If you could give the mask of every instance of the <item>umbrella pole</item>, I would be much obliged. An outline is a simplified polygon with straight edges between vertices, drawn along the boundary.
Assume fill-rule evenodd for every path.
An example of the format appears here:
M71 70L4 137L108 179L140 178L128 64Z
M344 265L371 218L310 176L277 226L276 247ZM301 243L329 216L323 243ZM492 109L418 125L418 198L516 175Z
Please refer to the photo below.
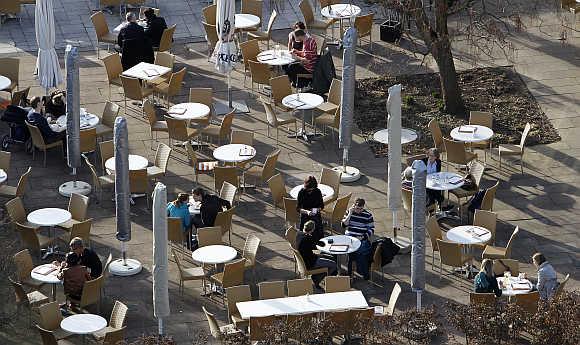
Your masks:
M233 108L232 105L231 86L231 71L227 73L228 89L228 105L230 110Z
M422 290L418 289L417 291L416 289L416 310L419 311L421 310L422 306L421 304Z
M397 239L397 233L399 229L399 222L397 209L392 211L393 224L393 228L395 243Z
M163 318L159 317L158 320L158 331L160 338L164 335L164 329Z
M125 266L127 265L126 260L126 253L125 242L123 241L121 241L121 249L123 265Z

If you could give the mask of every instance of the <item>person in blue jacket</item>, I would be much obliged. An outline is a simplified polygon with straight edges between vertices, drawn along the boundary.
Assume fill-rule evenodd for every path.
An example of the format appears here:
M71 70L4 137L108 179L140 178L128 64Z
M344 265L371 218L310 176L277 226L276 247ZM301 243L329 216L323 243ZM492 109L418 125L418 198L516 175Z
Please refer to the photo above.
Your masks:
M189 212L189 204L188 206L189 195L185 193L179 193L176 200L169 202L167 206L167 212L169 217L181 218L182 222L183 231L186 232L191 228L191 216Z

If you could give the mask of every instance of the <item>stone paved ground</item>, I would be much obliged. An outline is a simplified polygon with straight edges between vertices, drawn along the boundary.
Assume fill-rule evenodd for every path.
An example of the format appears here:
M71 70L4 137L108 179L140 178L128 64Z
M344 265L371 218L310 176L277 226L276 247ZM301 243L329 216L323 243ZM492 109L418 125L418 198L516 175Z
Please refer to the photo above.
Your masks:
M499 179L500 184L494 208L499 217L497 244L505 245L514 226L520 226L521 232L512 255L522 263L523 271L535 276L529 257L537 250L543 251L554 265L560 279L567 273L572 273L569 288L577 289L579 285L578 229L580 224L579 192L580 180L580 140L578 135L580 95L579 40L574 38L564 45L557 40L558 28L552 16L546 15L542 30L531 24L528 32L515 38L518 55L515 66L562 137L562 142L528 148L525 154L526 168L523 175L519 173L519 167L507 165L503 173L497 170L497 154L487 160L488 168L484 177L484 185L488 186ZM246 234L253 232L263 240L258 256L257 281L293 278L291 254L283 238L283 213L271 206L269 192L263 188L243 195L235 216L232 240L236 248L241 248ZM129 305L127 336L131 338L157 331L151 303L151 214L141 198L132 209L133 238L129 245L129 255L144 263L143 273L131 278L111 277L106 285L106 299L102 312L107 316L114 300L118 299ZM355 135L351 164L360 168L365 176L354 184L341 186L341 194L352 192L354 197L363 196L374 214L379 235L391 235L391 218L386 209L386 160L375 158L360 137ZM67 207L67 200L57 195L56 189L62 182L70 179L67 168L57 152L50 152L48 166L44 169L39 159L34 161L15 146L8 183L15 186L19 175L32 165L32 187L26 192L25 205L28 211L47 206ZM180 344L187 344L193 335L208 328L200 307L205 304L224 323L227 314L219 304L200 296L201 289L197 283L187 283L183 297L178 294L178 279L175 265L170 264L170 298L172 314L168 321L168 333L176 337ZM329 136L308 144L284 138L279 145L281 152L278 167L290 187L309 174L318 175L323 166L336 166L341 156L335 141ZM399 47L381 43L376 45L372 55L361 50L358 55L358 77L371 76L380 73L415 73L429 70L430 66L420 66L420 61L406 50L405 42ZM193 44L193 52L176 46L177 68L186 66L188 70L183 90L175 101L186 100L188 87L214 87L217 99L224 99L226 87L224 80L205 59L205 43ZM362 290L372 304L383 303L396 281L404 287L399 308L412 307L415 302L414 294L410 291L409 256L402 255L385 268L384 282L377 278L374 283L355 281L354 287ZM245 98L251 110L250 114L236 115L233 128L254 131L259 162L276 147L275 140L266 136L265 116L257 101L242 84L244 76L236 71L233 75L234 99ZM104 68L93 52L86 52L81 58L81 103L91 112L101 115L108 92ZM89 216L95 219L92 231L92 245L104 259L109 252L118 257L119 245L115 238L114 204L106 197L102 203L91 202ZM466 302L471 283L458 277L447 276L440 280L437 272L427 263L427 284L424 304L441 303L450 300ZM135 107L130 105L125 115L129 123L131 152L153 158L155 152L150 150L147 124ZM192 171L183 163L184 155L177 153L171 158L168 175L161 180L168 185L169 198L181 191L189 191L194 186ZM42 91L33 79L34 55L20 52L22 62L20 76L22 86L33 86L31 95L40 95ZM40 340L31 328L2 331L3 343L38 344ZM458 46L458 64L462 69L471 66L462 54L465 50ZM506 65L507 61L498 58L479 61L483 65ZM122 93L114 87L113 100L122 106ZM201 184L208 187L214 182L208 177L200 176ZM82 179L88 180L88 170L83 168L80 172ZM282 43L286 33L278 32L275 37ZM427 262L431 262L431 246L427 244ZM337 69L341 66L339 54L335 53Z

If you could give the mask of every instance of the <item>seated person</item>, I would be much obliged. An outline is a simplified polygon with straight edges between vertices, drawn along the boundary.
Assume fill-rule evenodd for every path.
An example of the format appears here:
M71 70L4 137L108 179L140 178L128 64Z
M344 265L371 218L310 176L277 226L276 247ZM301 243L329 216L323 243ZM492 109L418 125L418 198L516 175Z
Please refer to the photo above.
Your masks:
M141 43L143 43L145 39L145 35L144 28L137 23L137 17L134 12L127 12L126 17L126 23L121 29L118 35L118 39L117 43L122 49L124 40L133 39L137 40Z
M310 220L304 224L303 232L298 232L296 241L298 250L301 255L308 270L324 267L327 267L329 275L332 275L336 273L336 262L330 257L319 256L313 252L318 244L324 246L324 242L319 241L315 241L313 235L316 225L314 221ZM326 274L322 273L313 275L312 274L312 279L317 289L322 289L320 283Z
M209 227L213 227L218 213L223 211L224 208L228 209L231 208L230 202L219 197L219 196L207 193L205 189L198 187L192 193L193 199L197 202L201 202L200 210L200 214L193 217L193 224L196 228Z
M440 154L437 148L430 148L427 152L427 158L421 159L427 167L427 174L433 174L431 173L441 172L441 165ZM443 195L442 191L427 189L427 206L437 202L440 208L443 201Z
M554 294L558 287L557 277L556 272L551 264L548 262L543 254L538 252L532 256L532 260L534 265L537 269L538 274L536 288L540 295L540 298L544 300L550 299Z
M88 248L84 247L83 241L80 237L76 237L71 240L70 245L71 252L75 253L80 259L80 264L84 266L89 270L91 279L97 278L101 276L103 269L101 261L97 254L92 250Z
M159 47L160 41L162 36L165 29L167 29L167 25L164 18L156 16L155 11L151 8L146 9L144 12L146 22L146 26L144 31L146 36L148 37L153 47Z
M180 218L182 222L182 226L183 232L189 231L191 227L191 216L189 212L189 205L188 203L189 199L189 195L185 193L179 193L177 199L173 201L168 203L167 207L167 211L168 217Z
M358 198L348 211L342 221L342 225L347 228L345 230L345 235L355 237L361 241L361 245L357 251L349 254L348 265L348 273L350 277L352 274L352 262L356 260L357 270L365 280L369 280L369 258L372 248L370 238L374 233L374 222L372 214L364 208L365 204L365 200L361 198Z
M402 188L409 191L412 191L413 173L413 171L411 167L407 167L403 172L401 177L402 181Z
M61 116L66 114L66 95L65 97L66 92L61 90L56 90L58 91L53 92L50 96L45 98L45 102L44 102L46 114L51 116L51 118L56 119Z
M502 290L499 288L498 283L493 272L493 261L490 259L483 259L480 272L476 276L474 280L474 292L479 293L494 293L499 298L502 294Z
M53 131L49 124L47 118L43 117L44 111L44 102L41 97L33 97L30 103L32 108L29 112L27 116L27 120L30 124L35 126L39 129L42 136L46 144L53 143L62 140L66 148L66 131L58 132Z
M297 42L302 42L303 46L301 50L293 49L292 54L293 57L298 60L298 63L293 63L283 67L292 84L297 87L303 87L307 85L304 80L297 84L297 78L298 74L312 74L318 58L317 51L317 44L314 38L309 35L302 29L294 30L294 37Z
M295 31L299 29L305 31L306 27L304 23L300 21L299 21L294 24L294 25L291 32L289 33L288 38L288 49L289 51L298 50L302 50L303 46L303 42L301 41L297 41L295 37Z
M64 294L71 299L80 300L85 282L91 278L85 266L80 264L80 257L74 252L67 253L66 259L61 268L61 272L59 272L59 277L63 282Z

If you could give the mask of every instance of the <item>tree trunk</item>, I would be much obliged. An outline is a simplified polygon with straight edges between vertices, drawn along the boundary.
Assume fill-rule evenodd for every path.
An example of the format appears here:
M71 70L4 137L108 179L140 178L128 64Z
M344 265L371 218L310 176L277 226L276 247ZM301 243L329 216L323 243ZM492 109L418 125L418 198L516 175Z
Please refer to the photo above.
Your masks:
M445 111L452 114L458 115L464 113L465 109L461 95L461 91L458 82L457 75L451 50L451 44L448 38L445 36L433 40L431 47L431 52L438 66L440 77L441 91L445 106Z

